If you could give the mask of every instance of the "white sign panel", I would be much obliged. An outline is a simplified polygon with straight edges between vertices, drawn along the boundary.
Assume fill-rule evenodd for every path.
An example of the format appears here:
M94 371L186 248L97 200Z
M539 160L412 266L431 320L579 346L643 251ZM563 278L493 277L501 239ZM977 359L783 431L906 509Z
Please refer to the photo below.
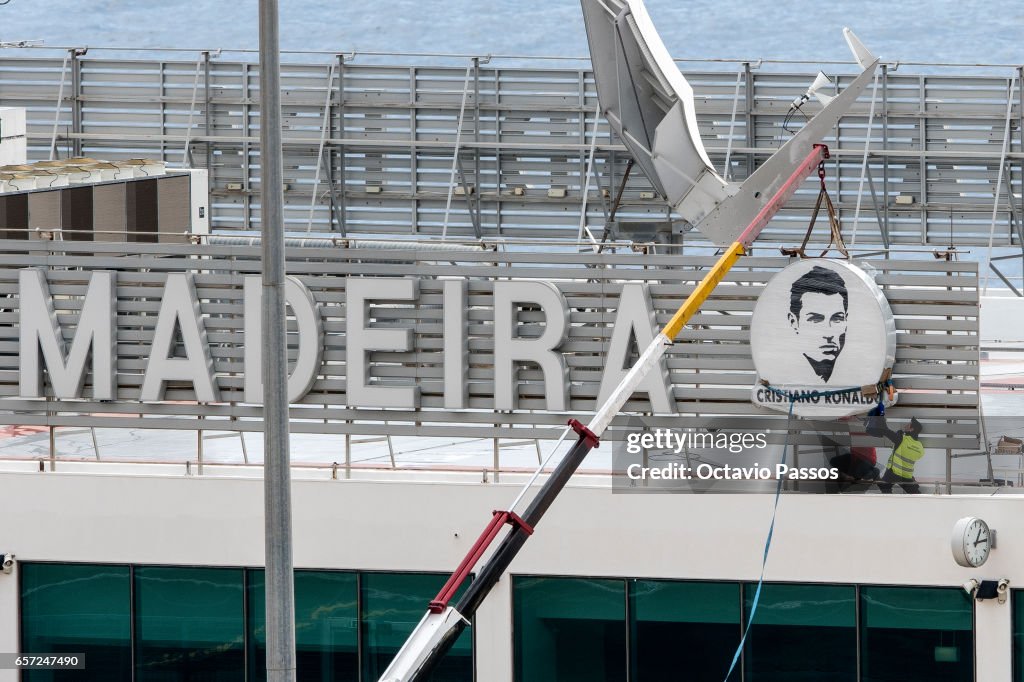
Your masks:
M751 351L759 379L752 392L752 399L755 404L787 412L791 396L798 396L793 408L794 415L809 417L839 417L866 412L879 402L877 395L861 393L860 387L876 385L894 364L896 335L892 312L880 288L865 271L845 261L818 259L807 259L792 264L770 280L755 306L751 323ZM886 395L886 405L892 404Z

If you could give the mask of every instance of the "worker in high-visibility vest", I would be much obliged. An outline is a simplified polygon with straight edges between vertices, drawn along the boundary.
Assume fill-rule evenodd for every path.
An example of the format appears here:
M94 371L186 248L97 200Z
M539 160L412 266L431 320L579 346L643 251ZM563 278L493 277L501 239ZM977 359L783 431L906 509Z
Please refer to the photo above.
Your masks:
M916 494L920 493L920 487L914 477L915 464L925 455L924 447L919 439L923 426L916 418L912 418L906 430L894 431L889 428L883 415L879 419L880 423L873 429L894 443L894 447L882 477L878 485L881 493L891 493L893 485L900 485L906 494Z

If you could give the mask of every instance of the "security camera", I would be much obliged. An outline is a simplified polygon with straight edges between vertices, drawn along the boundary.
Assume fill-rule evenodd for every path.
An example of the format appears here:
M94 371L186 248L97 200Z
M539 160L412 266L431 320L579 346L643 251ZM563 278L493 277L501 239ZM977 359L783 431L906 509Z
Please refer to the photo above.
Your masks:
M0 570L5 574L9 574L12 572L15 560L15 555L11 553L4 553L2 556L2 561L0 561Z
M998 581L997 588L997 601L1001 604L1005 603L1008 595L1010 582L1009 579L1003 578Z
M968 595L973 597L980 584L978 580L973 578L962 584L962 587Z
M980 581L973 581L978 585L974 591L974 598L978 601L982 601L994 599L998 599L999 603L1004 603L1008 592L1009 582L1007 579L995 580L984 579ZM964 584L965 590L968 584Z

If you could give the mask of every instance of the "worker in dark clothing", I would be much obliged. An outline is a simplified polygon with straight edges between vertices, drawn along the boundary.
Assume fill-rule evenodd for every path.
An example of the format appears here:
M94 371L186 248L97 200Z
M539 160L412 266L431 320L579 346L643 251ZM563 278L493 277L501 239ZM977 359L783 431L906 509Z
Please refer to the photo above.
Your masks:
M836 450L841 453L829 459L829 465L836 470L837 479L826 485L826 493L838 493L855 486L859 489L868 487L879 479L876 448L868 446L853 446L850 442L856 442L867 433L854 424L858 421L868 422L870 418L849 416L838 419L840 424L848 425L850 441L842 445L835 443Z
M919 439L923 425L913 417L905 430L895 431L889 428L883 413L872 415L869 431L872 435L882 436L893 442L894 447L883 475L878 484L881 493L891 493L893 485L900 485L906 494L920 494L920 487L914 477L915 464L924 456L924 447Z
M852 446L841 454L830 459L830 466L838 471L838 482L827 492L840 492L854 484L872 484L878 479L878 470L876 466L876 451L874 447Z

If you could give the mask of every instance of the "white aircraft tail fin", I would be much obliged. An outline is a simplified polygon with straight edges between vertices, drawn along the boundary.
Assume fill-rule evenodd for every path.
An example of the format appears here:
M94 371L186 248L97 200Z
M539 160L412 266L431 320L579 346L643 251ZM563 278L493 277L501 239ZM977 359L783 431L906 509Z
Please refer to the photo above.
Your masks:
M863 44L850 28L846 27L843 30L844 37L849 47L861 69L866 69L876 58Z

